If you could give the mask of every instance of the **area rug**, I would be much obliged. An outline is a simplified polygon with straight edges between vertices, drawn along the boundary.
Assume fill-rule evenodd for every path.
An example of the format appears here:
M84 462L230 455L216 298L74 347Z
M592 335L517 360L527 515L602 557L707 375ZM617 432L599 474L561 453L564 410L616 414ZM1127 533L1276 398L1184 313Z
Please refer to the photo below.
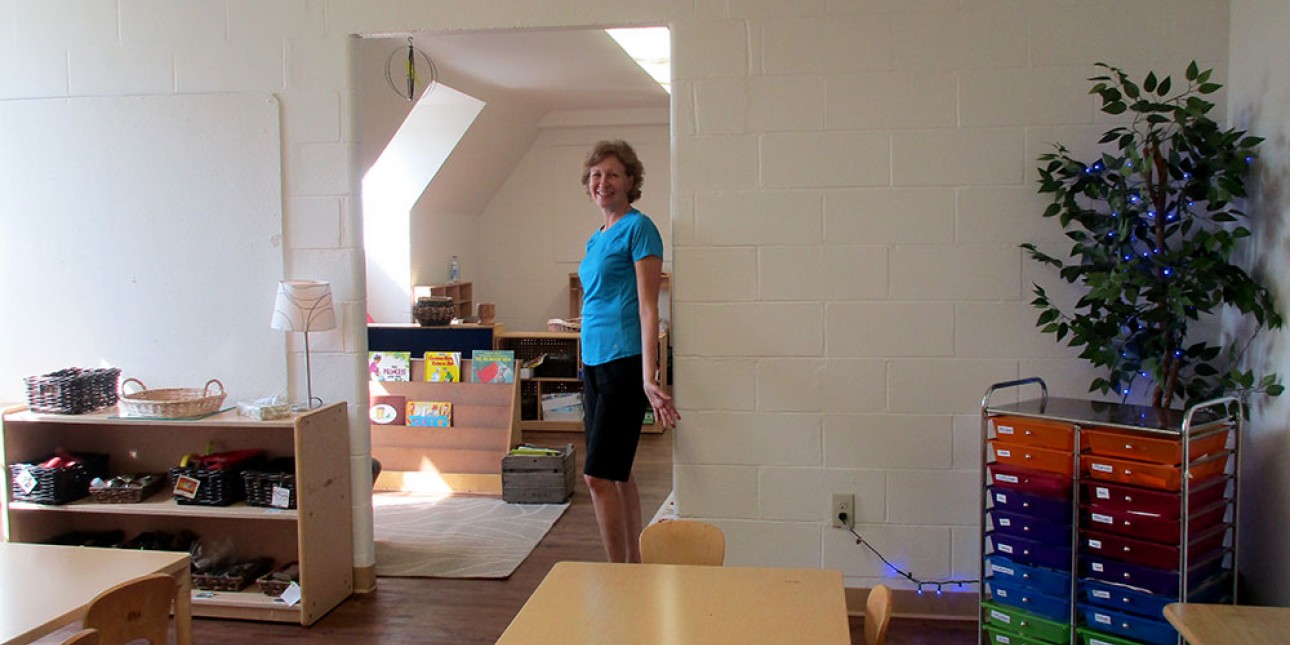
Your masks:
M378 576L404 577L479 578L506 578L521 564L570 505L566 504L509 504L496 497L450 496L441 498L400 493L377 493L373 497L376 572Z

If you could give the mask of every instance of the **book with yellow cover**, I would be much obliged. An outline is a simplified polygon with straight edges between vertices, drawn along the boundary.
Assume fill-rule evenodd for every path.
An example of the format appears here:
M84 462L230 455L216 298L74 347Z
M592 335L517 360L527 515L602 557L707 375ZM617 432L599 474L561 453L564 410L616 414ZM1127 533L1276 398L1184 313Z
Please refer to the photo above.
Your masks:
M424 379L428 382L459 382L461 378L461 352L427 351L424 355Z

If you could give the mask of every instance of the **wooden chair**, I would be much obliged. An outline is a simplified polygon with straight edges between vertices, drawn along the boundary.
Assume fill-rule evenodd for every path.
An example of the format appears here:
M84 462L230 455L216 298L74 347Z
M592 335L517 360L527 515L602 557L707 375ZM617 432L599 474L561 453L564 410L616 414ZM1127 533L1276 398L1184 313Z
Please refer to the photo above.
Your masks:
M864 625L865 641L867 645L882 645L885 639L885 635L892 615L892 597L891 590L885 585L877 584L869 593L866 603Z
M699 521L678 519L659 522L646 528L639 537L643 563L703 565L721 566L724 561L725 540L723 532L714 525Z
M101 645L120 645L136 639L145 639L152 645L166 645L168 638L171 609L177 586L175 580L171 576L163 574L152 574L121 583L99 594L90 602L83 623L84 628L98 630Z
M100 645L100 636L98 630L94 629L84 629L74 634L60 644L63 645Z

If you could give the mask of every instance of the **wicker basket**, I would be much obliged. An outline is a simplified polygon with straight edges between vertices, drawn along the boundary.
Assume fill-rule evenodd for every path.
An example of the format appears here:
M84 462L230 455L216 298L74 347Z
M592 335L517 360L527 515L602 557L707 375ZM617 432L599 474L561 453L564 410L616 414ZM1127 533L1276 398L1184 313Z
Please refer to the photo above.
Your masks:
M264 595L272 597L278 597L294 582L299 583L299 564L293 561L271 572L260 577L255 581Z
M29 409L37 413L80 414L108 406L117 402L117 381L121 371L116 368L85 369L72 367L47 374L24 378Z
M210 468L199 466L170 468L170 485L173 489L179 477L189 477L197 480L199 485L191 498L178 494L174 495L175 503L183 505L228 506L245 498L245 486L242 474L246 470L259 467L263 460L263 451L237 451L240 459L221 468Z
M142 481L142 485L110 486L98 487L91 485L88 490L92 499L95 503L112 504L140 503L157 492L166 481L166 476L159 474L148 474L146 475L134 475L135 483Z
M251 506L295 509L297 505L295 463L293 458L277 458L270 461L261 468L242 472L245 487L247 504ZM274 488L284 488L288 493L287 506L274 505Z
M128 378L121 382L120 396L118 405L121 416L126 417L179 418L201 417L218 411L226 395L224 385L217 379L210 379L203 388L170 388L148 389L140 380L133 378ZM139 391L129 393L125 392L125 386L132 382L138 385Z
M83 453L75 455L81 462L74 466L63 468L48 468L37 465L45 462L52 456L29 463L10 465L12 499L43 504L62 505L89 495L89 483L96 477L106 476L108 469L108 454Z
M581 317L564 320L557 318L548 320L547 325L548 331L555 332L579 332L581 328Z
M203 590L234 592L240 591L249 585L261 575L272 567L272 560L267 558L255 558L255 559L217 566L208 571L196 572L192 573L192 583L195 588Z

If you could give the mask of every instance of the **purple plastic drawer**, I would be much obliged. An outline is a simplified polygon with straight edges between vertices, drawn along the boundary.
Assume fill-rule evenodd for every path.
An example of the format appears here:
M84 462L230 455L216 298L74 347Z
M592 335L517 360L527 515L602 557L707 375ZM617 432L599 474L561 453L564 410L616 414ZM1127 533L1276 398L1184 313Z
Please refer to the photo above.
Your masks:
M1080 557L1080 576L1098 581L1116 583L1131 586L1150 593L1178 595L1182 575L1175 569L1159 569L1141 566L1093 556ZM1209 582L1211 578L1223 574L1224 552L1219 552L1212 559L1192 566L1188 574L1189 588L1193 590Z
M1097 505L1081 506L1081 529L1106 532L1166 544L1180 544L1181 521L1150 514L1108 510ZM1228 504L1220 502L1207 508L1195 512L1190 516L1189 537L1195 539L1217 526L1222 526Z
M1071 604L1068 596L1052 596L1040 593L1032 589L1003 584L997 581L991 581L989 587L991 597L995 602L1021 609L1054 621L1065 622L1071 620Z
M1155 568L1175 568L1179 565L1180 549L1177 545L1169 545L1140 540L1110 533L1091 531L1081 531L1080 546L1083 551L1092 555ZM1188 557L1190 563L1194 564L1207 559L1216 551L1222 548L1227 530L1227 525L1220 525L1203 533L1190 542Z
M1073 487L1072 478L1047 472L1035 471L999 463L992 463L987 465L989 473L989 483L995 487L1021 491L1040 496L1065 500L1071 498Z
M1002 555L1022 564L1060 569L1069 569L1072 555L1069 543L1062 545L1047 544L1010 535L1004 534L995 531L986 534L988 538L993 542L994 552Z
M1012 513L1019 513L1056 522L1064 522L1068 527L1072 521L1072 507L1069 499L1056 499L1005 488L991 487L987 492L994 509Z
M1145 513L1176 519L1181 515L1181 494L1121 484L1090 480L1081 480L1081 503L1092 504L1109 510ZM1208 507L1223 498L1230 477L1222 475L1203 482L1192 482L1190 496L1190 508L1195 509Z
M1069 571L1069 562L1060 570L1020 564L998 554L989 555L988 572L989 579L998 580L1008 585L1032 589L1045 594L1063 596L1069 595L1071 588L1071 575Z
M1068 548L1071 544L1072 534L1069 518L1064 522L1056 522L1021 514L1008 513L995 509L990 511L994 531L1001 534L1005 534Z

